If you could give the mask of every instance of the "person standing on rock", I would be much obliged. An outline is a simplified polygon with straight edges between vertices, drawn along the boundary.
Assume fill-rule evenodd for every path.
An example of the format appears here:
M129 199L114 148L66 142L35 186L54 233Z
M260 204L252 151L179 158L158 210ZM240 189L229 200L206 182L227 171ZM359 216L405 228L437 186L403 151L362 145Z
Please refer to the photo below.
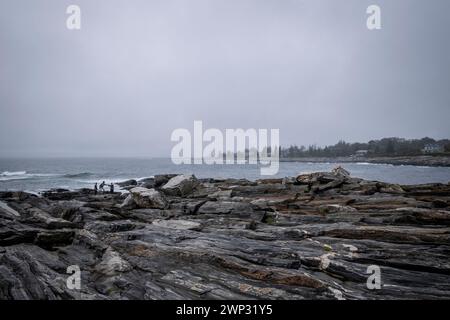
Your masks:
M95 183L94 188L94 194L96 195L98 191L97 183Z
M104 194L104 187L106 184L104 180L100 185L99 187L100 191L102 191Z
M114 193L114 185L112 182L110 185L110 192L111 194Z

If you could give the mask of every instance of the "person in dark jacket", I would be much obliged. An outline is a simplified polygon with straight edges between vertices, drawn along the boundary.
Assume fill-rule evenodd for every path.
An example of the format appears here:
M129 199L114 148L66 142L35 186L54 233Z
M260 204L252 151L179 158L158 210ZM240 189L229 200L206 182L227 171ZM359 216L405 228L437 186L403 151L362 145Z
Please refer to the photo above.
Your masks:
M100 191L104 192L104 187L106 184L104 180L100 185L99 188Z
M110 185L110 193L114 193L114 185L112 182Z
M97 183L95 183L94 188L94 194L97 194L98 190Z

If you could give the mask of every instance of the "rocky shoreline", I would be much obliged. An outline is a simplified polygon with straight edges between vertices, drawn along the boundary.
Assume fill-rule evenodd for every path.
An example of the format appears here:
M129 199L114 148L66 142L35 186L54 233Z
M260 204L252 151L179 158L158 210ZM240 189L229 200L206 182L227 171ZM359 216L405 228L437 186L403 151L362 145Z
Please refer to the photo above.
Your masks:
M450 184L435 184L404 186L353 178L342 167L331 172L314 173L291 178L250 181L242 179L198 179L189 175L161 175L138 181L131 180L120 184L130 193L94 194L92 190L51 190L38 196L22 192L0 192L0 299L450 299ZM81 290L69 289L66 284L68 266L78 266L81 271ZM368 289L368 266L379 266L381 273L381 289Z
M335 157L331 158L325 157L316 157L312 158L308 157L302 158L281 158L280 161L283 162L324 163L357 163L361 162L377 164L404 165L418 166L441 167L450 167L450 156L438 156L424 155L422 156L409 156L387 157Z

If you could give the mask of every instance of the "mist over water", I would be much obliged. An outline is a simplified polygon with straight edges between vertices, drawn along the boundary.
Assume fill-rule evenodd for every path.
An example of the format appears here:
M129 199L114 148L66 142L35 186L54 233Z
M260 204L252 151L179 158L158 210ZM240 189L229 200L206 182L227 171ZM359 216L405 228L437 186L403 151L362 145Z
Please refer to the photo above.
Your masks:
M24 190L37 192L54 188L61 188L74 189L87 187L92 188L95 182L103 181L116 183L128 179L138 179L152 176L157 174L178 173L193 173L199 178L246 178L252 180L264 178L295 176L302 173L321 171L330 171L340 163L309 163L281 162L278 174L274 176L261 176L259 166L252 165L174 165L170 159L160 158L122 158L84 158L62 159L0 159L0 190ZM450 168L442 167L397 166L381 164L355 163L346 163L342 166L350 171L352 176L372 180L403 184L446 183L450 182Z

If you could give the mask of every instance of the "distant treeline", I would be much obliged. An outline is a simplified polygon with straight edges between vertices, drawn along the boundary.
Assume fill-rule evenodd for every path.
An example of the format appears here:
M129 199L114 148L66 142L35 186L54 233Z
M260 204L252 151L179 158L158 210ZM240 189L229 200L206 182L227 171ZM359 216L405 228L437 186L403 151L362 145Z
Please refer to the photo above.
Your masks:
M291 146L287 148L281 148L280 154L281 158L317 157L337 157L360 156L410 156L428 154L437 154L450 153L450 140L446 139L442 140L436 140L426 137L427 138L409 140L400 138L384 138L380 140L373 140L366 143L348 143L344 141L340 141L333 146L319 147L315 145L311 145L307 147L303 146Z

